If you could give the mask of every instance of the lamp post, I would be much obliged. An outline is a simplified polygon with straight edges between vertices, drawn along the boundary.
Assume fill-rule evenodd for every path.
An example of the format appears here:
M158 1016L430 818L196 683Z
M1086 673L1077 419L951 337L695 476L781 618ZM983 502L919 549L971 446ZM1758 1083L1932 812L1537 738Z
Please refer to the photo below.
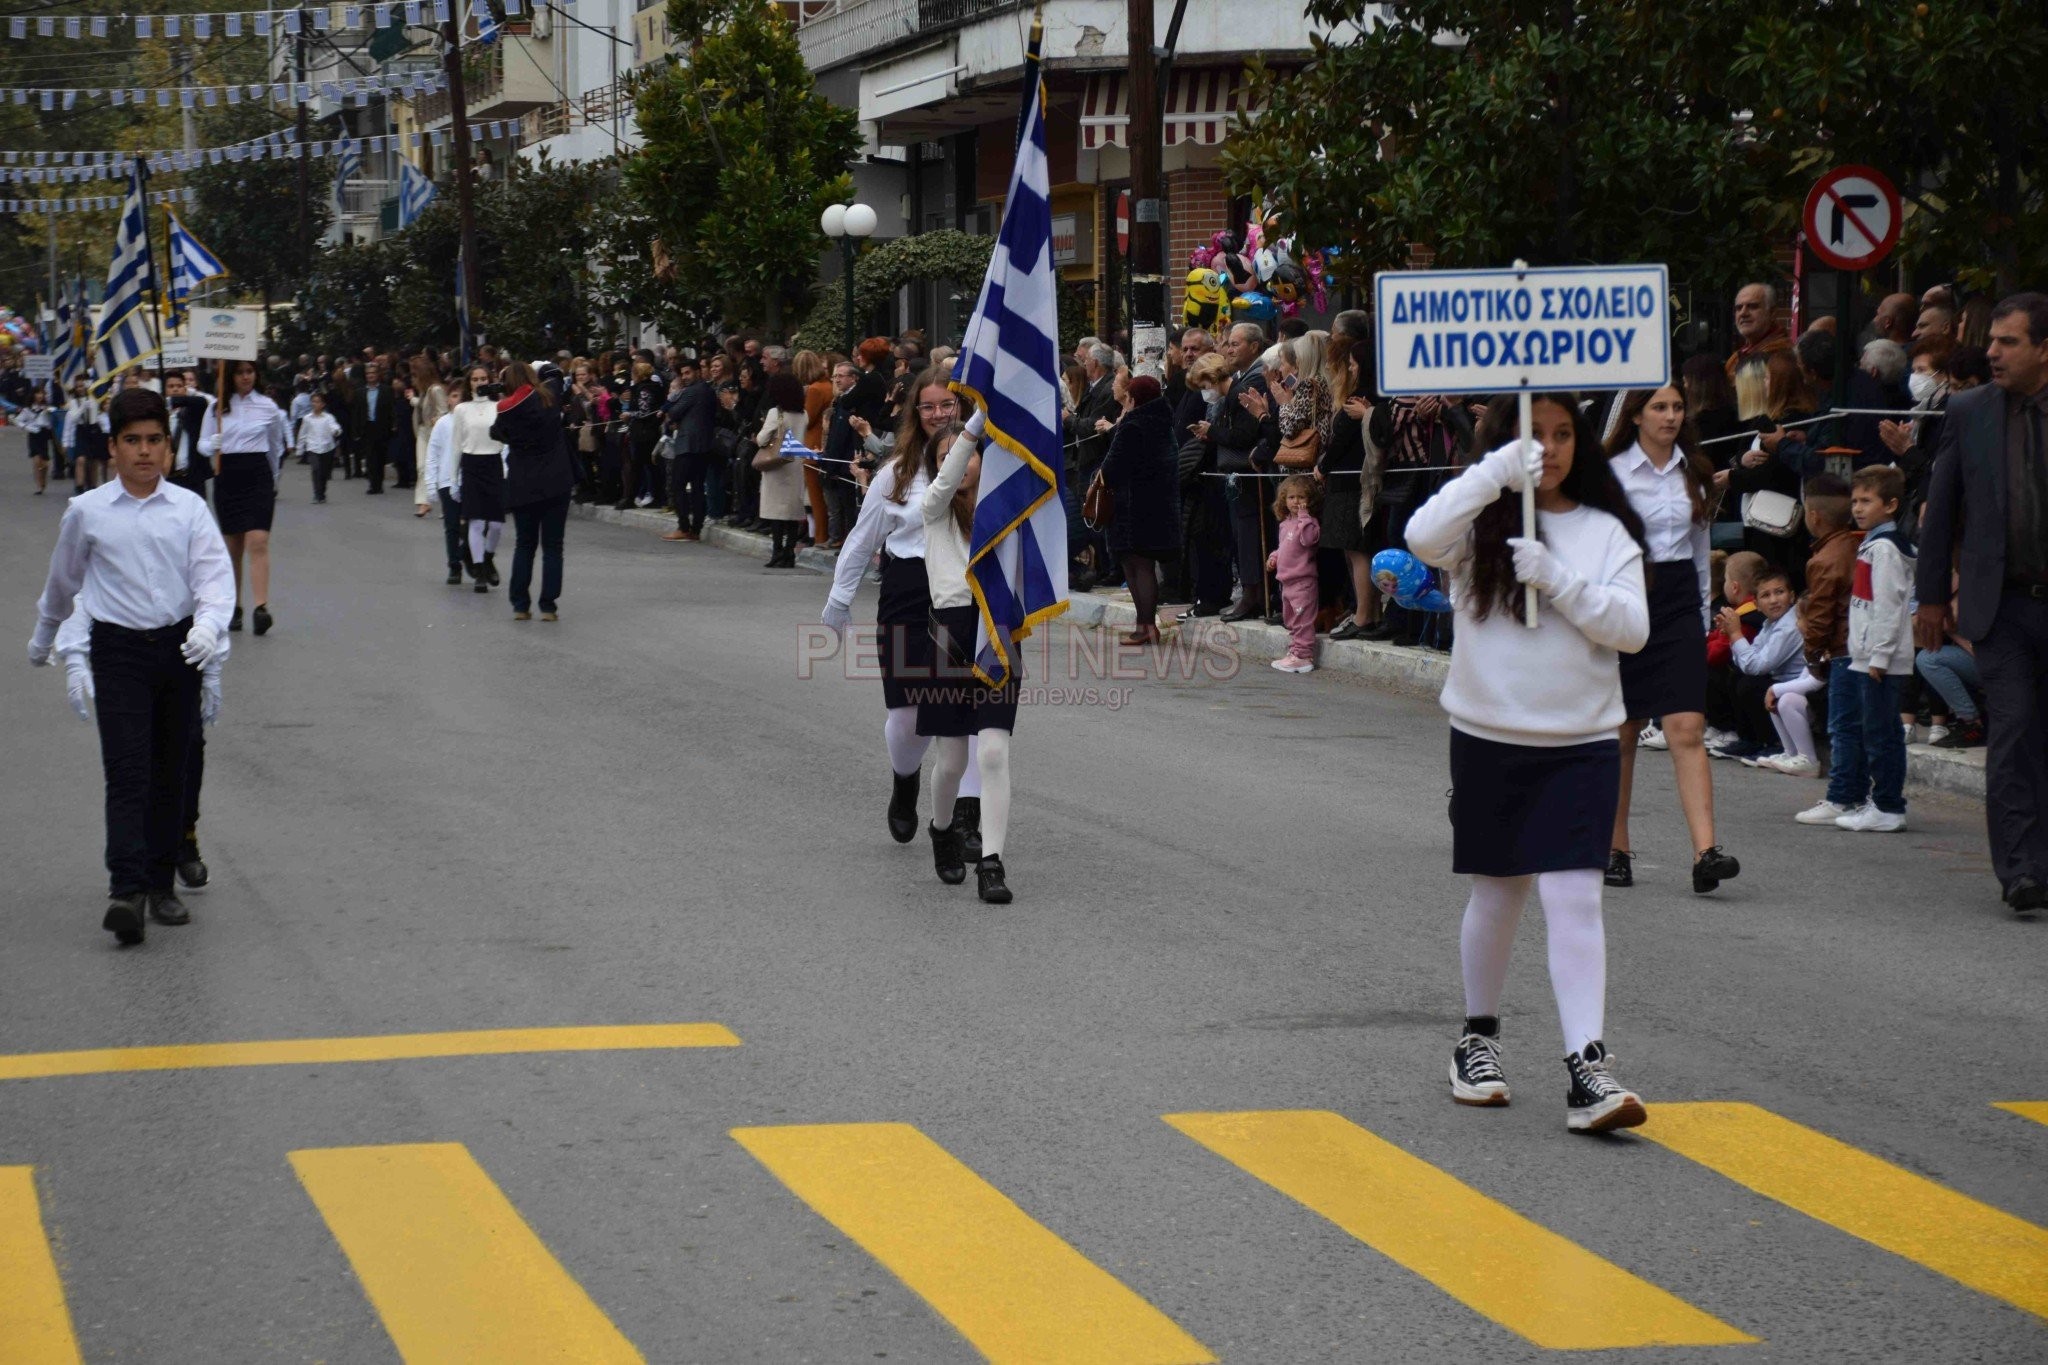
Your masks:
M850 358L856 346L855 289L854 274L859 240L871 236L879 220L873 207L857 202L850 205L831 205L821 214L820 227L826 236L837 241L841 247L845 288L845 348Z

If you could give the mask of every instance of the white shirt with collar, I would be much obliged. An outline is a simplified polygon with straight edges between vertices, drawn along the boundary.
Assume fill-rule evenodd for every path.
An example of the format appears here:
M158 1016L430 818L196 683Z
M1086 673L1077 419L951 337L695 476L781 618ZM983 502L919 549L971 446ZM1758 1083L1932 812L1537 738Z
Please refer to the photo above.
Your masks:
M236 601L235 581L226 548L206 499L161 479L149 496L137 499L118 478L71 500L64 515L38 611L37 642L49 645L75 605L91 619L135 630L159 629L189 617L223 635Z
M227 413L223 414L218 404L209 409L201 425L200 453L210 458L223 453L266 453L276 479L290 435L283 412L266 396L253 391L249 394L232 396Z
M1644 524L1649 563L1654 564L1690 560L1695 567L1703 619L1711 596L1709 584L1710 525L1697 518L1685 472L1686 453L1676 447L1660 471L1638 442L1609 462L1632 507Z
M875 470L855 523L837 558L829 600L844 607L850 605L875 549L880 546L894 559L925 558L926 534L922 499L929 481L922 468L916 472L903 503L894 502L890 496L895 488L895 467L892 463Z
M90 666L90 638L92 619L82 606L76 607L60 628L55 639L54 652L69 670L74 661ZM231 636L224 634L220 636L218 648L208 663L201 671L204 678L218 680L224 664L231 652Z

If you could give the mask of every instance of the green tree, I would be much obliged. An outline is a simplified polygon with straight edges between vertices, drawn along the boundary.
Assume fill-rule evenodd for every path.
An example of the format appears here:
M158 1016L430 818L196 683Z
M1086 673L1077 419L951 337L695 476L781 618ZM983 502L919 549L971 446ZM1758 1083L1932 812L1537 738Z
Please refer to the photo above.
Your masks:
M186 173L185 182L196 191L196 200L181 216L230 271L230 286L268 300L289 301L306 271L296 234L298 165L289 159L270 158L204 165ZM284 121L264 105L247 104L222 110L202 123L201 145L222 145L255 139L279 130ZM323 176L315 170L308 199L307 240L316 243L329 225L331 210Z
M995 238L945 229L890 240L860 254L854 271L854 315L857 320L869 318L907 284L928 280L947 280L970 308L985 276L995 243ZM844 348L845 306L842 281L835 288L820 289L817 303L794 339L796 345L826 352Z
M691 310L700 302L714 303L726 321L780 327L786 311L802 308L824 240L817 223L824 208L851 195L847 168L859 146L856 116L819 96L782 7L763 0L670 0L668 14L672 32L699 35L686 53L640 83L636 91L636 119L645 144L624 166L624 183L651 222L675 269L671 287Z

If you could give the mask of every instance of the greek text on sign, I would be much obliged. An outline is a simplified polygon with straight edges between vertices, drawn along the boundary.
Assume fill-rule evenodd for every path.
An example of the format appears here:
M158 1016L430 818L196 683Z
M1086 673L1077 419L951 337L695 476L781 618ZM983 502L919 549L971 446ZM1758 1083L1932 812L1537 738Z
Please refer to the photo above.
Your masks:
M54 358L49 356L28 356L23 359L22 366L24 377L33 382L47 381L54 378Z
M1895 186L1882 173L1865 165L1844 165L1824 173L1808 196L1802 216L1807 243L1826 264L1842 270L1861 270L1876 265L1888 255L1898 239L1902 217L1901 201Z
M196 358L220 360L254 360L258 358L258 346L262 325L261 309L250 308L199 308L192 310L189 331L192 353Z
M1456 271L1381 272L1375 279L1378 386L1389 396L1662 387L1669 379L1668 284L1663 264Z

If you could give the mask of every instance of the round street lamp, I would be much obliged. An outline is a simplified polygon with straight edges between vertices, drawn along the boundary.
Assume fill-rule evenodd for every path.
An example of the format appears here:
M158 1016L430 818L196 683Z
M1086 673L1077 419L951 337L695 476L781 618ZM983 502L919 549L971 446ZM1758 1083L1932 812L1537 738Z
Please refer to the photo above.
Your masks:
M859 240L871 236L879 222L873 207L857 202L850 205L830 205L823 211L820 221L821 231L829 238L838 240L842 253L845 288L845 349L850 358L856 346L854 272Z

